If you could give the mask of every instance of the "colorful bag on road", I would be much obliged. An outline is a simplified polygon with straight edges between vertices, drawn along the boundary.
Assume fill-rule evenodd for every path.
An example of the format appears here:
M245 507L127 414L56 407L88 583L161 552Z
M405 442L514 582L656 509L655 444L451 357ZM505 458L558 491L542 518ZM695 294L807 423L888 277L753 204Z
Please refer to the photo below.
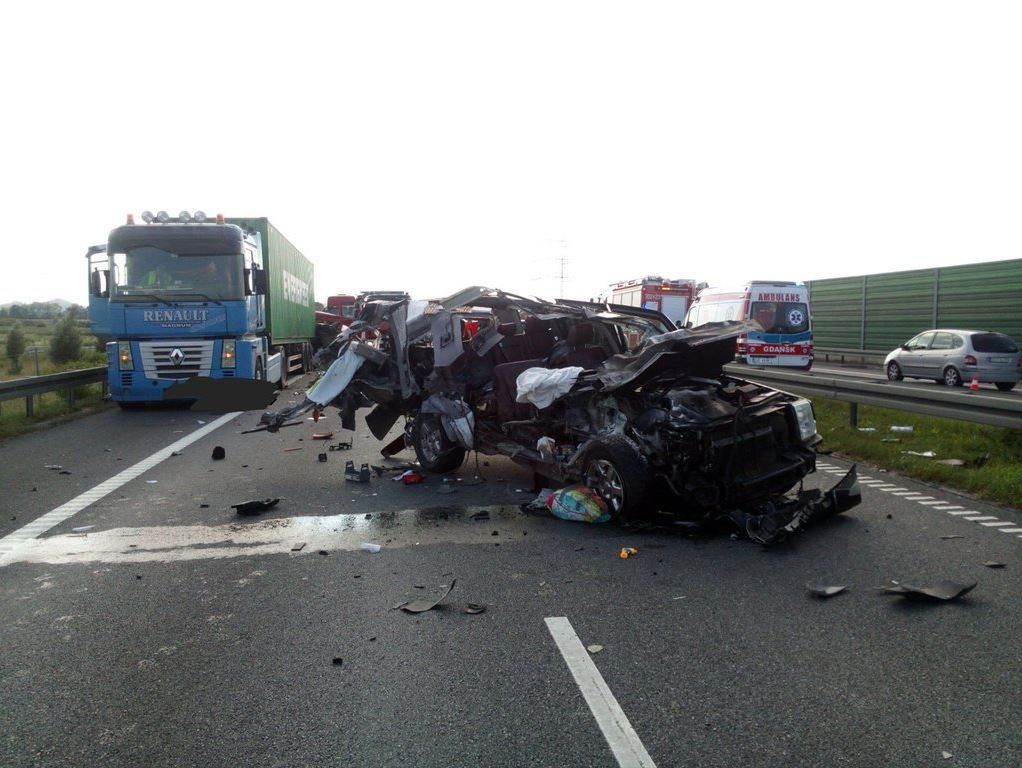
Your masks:
M560 489L552 492L547 499L546 504L551 513L562 519L573 521L596 523L603 523L610 519L605 502L597 495L595 491L583 485L576 485Z

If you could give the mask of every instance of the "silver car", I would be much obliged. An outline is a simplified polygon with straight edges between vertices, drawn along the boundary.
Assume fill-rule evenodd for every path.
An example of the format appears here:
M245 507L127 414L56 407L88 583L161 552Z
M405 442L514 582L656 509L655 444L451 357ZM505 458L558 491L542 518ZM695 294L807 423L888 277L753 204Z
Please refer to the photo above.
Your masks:
M1008 336L998 332L946 329L936 329L920 333L890 353L884 362L887 378L892 381L898 381L905 377L930 379L956 388L978 376L978 381L993 383L1002 391L1010 391L1022 377L1022 356L1016 343Z

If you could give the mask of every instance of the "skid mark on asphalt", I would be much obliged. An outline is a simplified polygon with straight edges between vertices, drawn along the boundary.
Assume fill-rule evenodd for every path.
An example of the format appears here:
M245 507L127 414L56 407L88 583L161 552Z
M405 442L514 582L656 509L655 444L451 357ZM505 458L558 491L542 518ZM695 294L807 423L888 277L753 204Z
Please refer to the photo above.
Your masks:
M313 517L272 518L244 524L232 523L216 526L157 526L145 528L117 528L80 534L68 534L24 541L10 551L0 551L0 567L17 562L41 562L55 564L92 562L113 563L168 562L275 554L294 556L316 555L320 551L356 551L365 542L380 543L384 550L436 543L494 543L493 529L512 522L520 524L524 514L516 504L486 507L472 507L471 511L451 508L439 517L436 510L411 509L398 512L376 514L368 521L363 513ZM254 571L237 583L248 583L266 572ZM484 523L472 518L481 512L489 514ZM443 519L445 525L437 527L437 521ZM501 538L502 544L515 541Z
M933 510L945 512L960 519L978 523L982 526L1004 533L1013 534L1022 539L1022 528L1015 522L1001 520L995 516L986 515L976 510L970 510L954 504L906 489L884 481L875 479L868 475L859 475L859 484L918 504ZM817 462L817 468L829 474L839 474L848 471L830 463Z
M100 484L0 539L0 563L9 554L25 543L31 541L124 485L169 458L175 451L179 451L227 423L240 414L240 411L226 414L155 453Z

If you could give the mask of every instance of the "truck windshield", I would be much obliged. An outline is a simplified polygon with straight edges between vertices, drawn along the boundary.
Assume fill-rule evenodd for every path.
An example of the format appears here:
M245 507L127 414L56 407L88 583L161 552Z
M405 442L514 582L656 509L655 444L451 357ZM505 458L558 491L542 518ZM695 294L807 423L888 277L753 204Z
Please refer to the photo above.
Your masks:
M243 299L242 260L241 255L182 255L151 246L140 246L125 253L113 255L112 299L122 301L146 301L154 298L184 300L194 299L216 301Z

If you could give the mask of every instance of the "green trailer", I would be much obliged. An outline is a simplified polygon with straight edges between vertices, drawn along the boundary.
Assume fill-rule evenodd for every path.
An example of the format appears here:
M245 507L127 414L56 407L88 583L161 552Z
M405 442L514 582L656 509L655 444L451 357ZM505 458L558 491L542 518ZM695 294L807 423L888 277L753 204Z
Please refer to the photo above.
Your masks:
M261 259L264 275L264 329L269 342L269 379L276 380L273 354L281 353L281 381L286 384L288 378L311 368L312 343L315 337L314 269L312 263L265 217L228 218L225 223L236 225L244 231L258 235L258 241L261 245Z

